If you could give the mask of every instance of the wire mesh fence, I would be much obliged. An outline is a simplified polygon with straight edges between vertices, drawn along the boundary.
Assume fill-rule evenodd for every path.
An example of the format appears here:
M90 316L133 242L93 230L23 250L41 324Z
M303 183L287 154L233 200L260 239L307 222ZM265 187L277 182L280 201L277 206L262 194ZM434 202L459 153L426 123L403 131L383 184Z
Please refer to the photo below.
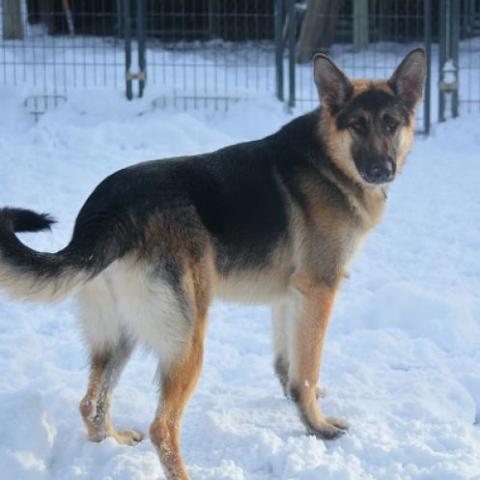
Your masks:
M65 9L65 2L4 0L2 4L2 28L0 44L0 79L4 84L28 86L30 103L39 111L65 98L68 90L75 88L91 89L108 87L125 88L126 29L134 40L129 45L132 62L131 71L135 71L139 46L136 39L141 26L147 39L146 60L150 90L158 95L155 104L186 108L208 107L225 108L232 102L271 91L275 81L275 49L273 39L274 19L273 2L260 0L166 0L160 1L102 0L98 1L78 0L69 4L73 11ZM140 26L136 8L142 2L144 23Z
M310 60L314 51L327 51L351 77L387 77L407 51L416 46L431 47L433 63L431 83L436 89L443 66L439 60L437 44L445 34L441 27L440 4L459 4L459 45L458 68L461 111L480 109L480 0L61 0L1 0L0 83L24 87L27 108L37 114L65 100L71 89L109 88L127 90L127 96L131 97L132 84L138 80L141 92L145 84L157 107L227 109L231 103L260 96L285 97L291 107L296 106L296 111L305 111L318 105L318 96L312 81ZM429 93L419 115L419 126L428 129L430 111L437 109L436 94L431 105Z
M38 91L48 91L52 93L63 93L69 88L86 87L123 86L124 54L117 11L106 9L106 0L95 2L78 1L79 9L75 16L71 31L69 31L68 16L62 8L53 8L58 2L20 2L13 0L4 1L2 5L1 75L3 83L16 85L25 84ZM48 6L53 9L44 10Z
M172 104L184 108L194 108L212 106L216 108L227 108L229 103L254 96L262 92L267 94L272 93L275 82L274 8L273 1L255 0L220 0L182 1L170 0L159 2L152 0L146 2L146 35L149 40L147 52L148 78L152 89L158 93L158 102L162 105Z
M2 18L0 48L0 80L3 84L16 86L26 89L25 105L31 113L37 116L65 101L69 90L79 88L85 89L111 87L123 88L124 60L123 42L116 3L105 0L96 1L76 1L75 16L63 7L69 3L37 0L20 1L16 0L2 0Z
M480 0L463 0L460 7L460 35L458 64L459 74L459 97L460 109L467 112L480 111Z

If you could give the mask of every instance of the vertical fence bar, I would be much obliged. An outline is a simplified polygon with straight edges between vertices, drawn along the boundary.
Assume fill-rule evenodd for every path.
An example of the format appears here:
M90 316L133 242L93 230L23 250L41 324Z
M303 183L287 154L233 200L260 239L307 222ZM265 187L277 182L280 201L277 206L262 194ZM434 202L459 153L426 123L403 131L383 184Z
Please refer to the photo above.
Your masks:
M447 31L447 0L440 0L439 30L439 63L438 80L439 78L438 87L438 100L439 104L438 111L438 121L441 122L445 121L445 108L446 104L445 93L440 87L442 78L443 65L445 64L447 55L446 51Z
M460 31L460 2L455 0L441 0L440 19L439 62L439 121L442 122L446 120L447 96L450 100L450 112L453 117L458 116L459 94L459 53Z
M431 0L424 0L424 38L427 61L427 70L424 97L424 134L428 136L430 132L431 116L431 54L432 32L432 18Z
M353 3L353 48L354 52L359 52L368 47L369 39L369 26L368 22L369 14L369 4L368 0L355 0Z
M295 92L296 88L295 81L295 69L296 47L296 21L295 0L288 0L288 39L289 61L289 97L288 104L289 108L293 108L295 105Z
M460 1L453 1L451 5L451 25L450 30L451 34L450 43L450 56L452 59L456 68L456 75L457 85L458 87L459 71L459 54L460 32L460 21L461 17L460 13ZM459 113L459 91L457 87L452 93L451 103L452 115L453 117L457 117Z
M125 51L125 67L126 89L126 93L127 99L131 100L133 97L131 71L130 73L131 65L132 54L131 45L131 25L130 4L130 0L123 0L123 16L124 20L123 25L124 29Z
M138 46L139 87L138 96L142 97L145 86L146 78L146 50L145 27L145 0L136 0L137 6L137 19L136 30Z
M284 0L276 0L274 5L275 37L275 50L276 72L276 96L280 101L284 101L284 71L283 67L284 45L283 36Z

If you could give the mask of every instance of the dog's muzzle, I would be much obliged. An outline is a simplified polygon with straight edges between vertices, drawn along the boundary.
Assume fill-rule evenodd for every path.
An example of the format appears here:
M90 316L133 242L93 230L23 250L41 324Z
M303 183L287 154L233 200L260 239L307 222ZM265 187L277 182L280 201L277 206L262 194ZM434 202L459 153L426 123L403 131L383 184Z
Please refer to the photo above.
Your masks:
M364 170L359 172L364 180L369 183L378 185L390 182L394 179L395 175L396 166L392 159L388 158L386 160L373 162L370 164L368 164Z

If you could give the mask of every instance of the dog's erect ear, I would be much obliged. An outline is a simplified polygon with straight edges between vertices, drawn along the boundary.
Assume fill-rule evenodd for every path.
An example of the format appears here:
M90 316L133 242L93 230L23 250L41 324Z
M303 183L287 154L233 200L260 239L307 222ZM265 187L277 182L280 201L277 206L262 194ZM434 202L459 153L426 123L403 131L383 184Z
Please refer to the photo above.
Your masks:
M426 77L427 66L426 65L426 56L423 49L418 48L410 52L398 66L388 82L395 93L398 96L405 102L408 108L413 109L422 96L422 92Z
M351 95L353 91L353 87L350 81L347 77L334 63L327 55L321 54L316 54L313 59L314 71L314 80L318 90L322 104L326 105L334 114L338 111Z

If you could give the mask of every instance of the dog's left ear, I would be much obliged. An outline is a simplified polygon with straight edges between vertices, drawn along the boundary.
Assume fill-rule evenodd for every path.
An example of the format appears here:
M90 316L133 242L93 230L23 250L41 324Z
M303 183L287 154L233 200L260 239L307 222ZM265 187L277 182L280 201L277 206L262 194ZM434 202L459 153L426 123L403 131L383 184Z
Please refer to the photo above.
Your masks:
M421 98L422 92L426 77L427 66L426 65L426 56L423 49L419 48L410 52L398 66L388 82L394 93L404 101L409 109L413 109Z

